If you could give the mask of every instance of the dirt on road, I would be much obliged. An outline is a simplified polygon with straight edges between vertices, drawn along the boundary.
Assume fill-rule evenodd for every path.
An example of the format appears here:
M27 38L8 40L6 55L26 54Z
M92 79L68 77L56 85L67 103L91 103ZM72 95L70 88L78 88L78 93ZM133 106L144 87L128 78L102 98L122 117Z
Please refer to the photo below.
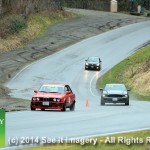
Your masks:
M11 98L8 93L12 92L3 85L9 80L22 68L28 64L42 58L52 54L70 45L80 41L86 38L100 34L104 32L130 24L149 20L149 18L138 16L133 16L125 14L113 13L97 11L90 10L70 9L66 10L69 11L81 14L75 18L58 24L54 26L50 26L44 36L35 40L34 40L29 43L24 47L6 53L0 54L0 108L4 108L7 112L8 111L26 110L30 109L30 101L26 100Z

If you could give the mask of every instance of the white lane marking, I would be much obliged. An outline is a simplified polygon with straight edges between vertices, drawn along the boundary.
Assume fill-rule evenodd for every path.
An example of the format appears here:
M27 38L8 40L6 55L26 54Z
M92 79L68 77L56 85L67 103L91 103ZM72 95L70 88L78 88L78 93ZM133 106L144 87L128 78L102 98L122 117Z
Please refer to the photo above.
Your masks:
M97 75L96 73L95 76L94 74L90 81L90 93L95 97L99 97L99 96L94 94L92 90L92 83L94 79Z
M84 138L97 137L106 136L110 135L121 134L126 133L135 132L147 130L150 130L150 128L139 128L141 129L128 130L122 131L118 132L120 131L116 132L113 132L101 134L90 135L86 136L76 137L74 138Z
M90 93L95 97L99 97L99 95L95 95L93 91L92 90L92 83L94 80L94 79L97 75L98 74L94 74L90 81L90 87L89 87L90 89ZM98 76L100 77L100 73L108 68L112 66L113 65L110 65L106 67L99 72Z
M19 71L11 80L13 80L22 72L30 66L35 63L35 62L28 65Z

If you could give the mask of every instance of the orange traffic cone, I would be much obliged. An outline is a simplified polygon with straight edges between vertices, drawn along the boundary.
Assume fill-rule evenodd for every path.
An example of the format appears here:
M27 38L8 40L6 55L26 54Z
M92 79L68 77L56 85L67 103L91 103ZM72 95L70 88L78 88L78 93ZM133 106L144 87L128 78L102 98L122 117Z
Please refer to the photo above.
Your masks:
M89 106L89 102L90 101L86 100L86 108L90 107Z

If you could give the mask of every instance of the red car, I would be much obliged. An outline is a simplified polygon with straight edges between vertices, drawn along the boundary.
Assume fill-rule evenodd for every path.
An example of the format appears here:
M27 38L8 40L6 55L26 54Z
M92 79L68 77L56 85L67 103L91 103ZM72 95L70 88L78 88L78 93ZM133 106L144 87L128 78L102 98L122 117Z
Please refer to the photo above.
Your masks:
M42 110L49 109L57 110L66 111L66 108L70 108L71 111L74 111L75 107L75 95L72 91L69 85L61 84L43 84L39 89L34 91L36 93L32 96L31 105L31 110L40 109Z

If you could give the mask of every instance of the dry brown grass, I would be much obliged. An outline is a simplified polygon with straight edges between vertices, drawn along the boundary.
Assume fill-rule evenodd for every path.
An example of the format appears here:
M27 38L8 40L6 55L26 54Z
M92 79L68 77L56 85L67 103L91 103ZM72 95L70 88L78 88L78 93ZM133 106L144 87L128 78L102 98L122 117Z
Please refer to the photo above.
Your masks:
M38 36L42 36L48 27L49 26L61 21L65 20L65 19L73 17L74 16L69 13L67 13L63 11L49 12L48 12L44 11L46 12L42 12L39 14L34 14L30 15L28 19L27 20L28 26L27 28L22 30L17 34L10 35L7 37L2 39L1 37L0 40L0 53L1 53L5 52L10 51L21 46L22 46L29 41L38 37Z
M143 48L117 65L109 71L102 77L100 78L99 87L103 87L106 83L123 83L127 85L136 95L144 97L145 95L145 100L148 99L149 101L150 93L150 45L147 45L147 46Z
M133 90L138 91L140 95L142 95L149 96L150 90L150 70L147 72L141 72L135 75L132 80L133 81L132 84Z
M4 38L5 39L0 38L0 53L6 52L14 49L19 47L24 43L28 42L30 40L34 39L36 36L37 38L37 36L42 29L43 26L41 26L43 25L33 19L29 19L28 23L28 27L25 29L23 29L20 33L13 35L8 36L10 37ZM47 18L48 19L44 21L46 21L46 24L50 24L50 20L49 23L47 20L49 19Z
M150 60L147 61L143 63L140 63L135 66L129 66L127 70L125 70L123 75L122 76L124 79L128 79L125 81L127 81L130 87L132 87L133 92L137 91L140 95L145 96L150 96L150 69L149 65L150 61Z

